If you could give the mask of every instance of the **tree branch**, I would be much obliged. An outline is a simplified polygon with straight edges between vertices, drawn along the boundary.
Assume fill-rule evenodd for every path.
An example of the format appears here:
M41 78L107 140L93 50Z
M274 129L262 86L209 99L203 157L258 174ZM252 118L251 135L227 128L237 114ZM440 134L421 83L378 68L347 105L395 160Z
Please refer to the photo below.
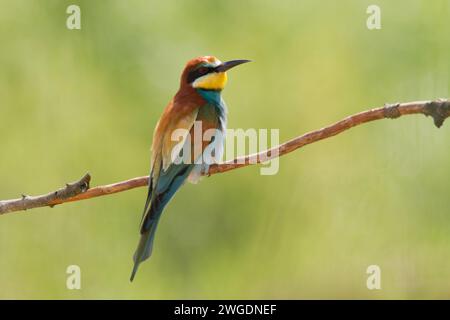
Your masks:
M439 128L450 115L450 101L441 99L434 101L422 101L392 104L362 112L348 117L329 126L302 135L271 149L242 157L219 164L212 165L207 176L267 161L286 154L312 143L334 136L353 127L369 122L382 119L394 119L405 115L420 114L432 117L435 125ZM48 206L52 207L59 204L87 199L116 193L148 185L148 175L108 185L89 188L91 176L87 174L75 183L68 184L63 188L45 195L31 197L24 195L20 198L16 199L0 201L0 214Z

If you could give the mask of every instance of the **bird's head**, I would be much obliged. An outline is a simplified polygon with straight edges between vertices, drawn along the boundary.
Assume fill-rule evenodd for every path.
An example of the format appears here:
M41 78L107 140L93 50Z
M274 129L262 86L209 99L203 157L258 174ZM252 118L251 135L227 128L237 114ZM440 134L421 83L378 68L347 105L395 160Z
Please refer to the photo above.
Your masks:
M226 71L236 66L251 61L249 60L233 60L225 62L222 62L213 56L203 56L190 60L187 64L184 70L181 78L182 86L188 85L196 89L221 91L225 87L227 80L227 76Z

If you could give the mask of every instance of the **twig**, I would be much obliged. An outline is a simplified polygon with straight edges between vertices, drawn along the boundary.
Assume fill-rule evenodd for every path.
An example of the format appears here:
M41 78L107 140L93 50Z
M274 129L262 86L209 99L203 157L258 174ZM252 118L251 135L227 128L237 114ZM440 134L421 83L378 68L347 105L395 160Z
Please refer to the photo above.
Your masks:
M264 162L289 153L304 146L336 135L355 126L381 119L394 119L405 115L418 114L422 114L432 117L435 125L439 128L450 115L450 101L441 99L434 101L423 101L392 104L382 107L369 110L353 115L331 125L295 138L271 149L211 166L208 175L226 172L235 169L258 163ZM0 201L0 214L40 207L48 206L52 207L59 204L87 199L116 193L148 185L148 176L144 176L108 185L100 186L89 189L90 175L86 174L82 179L54 192L44 195L32 197L23 195L21 198L9 200Z
M86 193L89 189L89 185L91 178L90 174L85 174L79 181L72 183L67 183L65 187L62 188L44 195L34 196L23 195L18 199L0 201L0 214L16 211L25 210L33 208L48 206L52 207L62 203L67 202L81 194Z

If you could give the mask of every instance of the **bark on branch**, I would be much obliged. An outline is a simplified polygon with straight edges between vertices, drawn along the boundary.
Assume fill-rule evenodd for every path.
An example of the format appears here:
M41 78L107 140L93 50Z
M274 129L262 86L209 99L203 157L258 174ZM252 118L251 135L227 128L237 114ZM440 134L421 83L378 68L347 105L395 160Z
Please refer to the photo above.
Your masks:
M235 169L267 161L286 154L312 143L334 136L353 127L372 121L383 119L394 119L405 115L420 114L432 117L435 125L439 128L450 115L450 101L441 99L434 101L421 101L391 104L369 110L350 116L331 125L299 136L271 149L242 157L219 164L211 166L208 175L226 172ZM132 179L107 185L89 188L91 176L87 174L78 181L71 183L56 191L40 196L28 196L24 195L20 198L0 201L0 214L48 206L52 207L59 204L87 199L116 193L148 185L148 176L137 177Z

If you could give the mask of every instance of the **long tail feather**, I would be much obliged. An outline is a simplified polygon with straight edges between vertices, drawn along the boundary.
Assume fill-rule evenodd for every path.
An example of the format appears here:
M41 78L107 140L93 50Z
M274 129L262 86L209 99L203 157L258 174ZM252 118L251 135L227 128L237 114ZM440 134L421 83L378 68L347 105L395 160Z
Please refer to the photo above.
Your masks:
M131 282L134 278L139 266L139 264L147 259L151 256L153 245L155 235L160 216L161 216L163 208L156 208L156 213L154 207L153 202L150 208L149 217L152 217L147 225L149 225L147 229L141 233L141 235L138 246L134 255L134 265L130 280Z
M176 165L178 166L173 166L158 180L158 184L154 191L159 193L152 194L152 198L150 202L147 199L146 208L141 225L141 235L138 246L134 255L134 265L130 280L132 282L140 264L151 256L154 239L158 223L165 207L184 182L191 171L194 165Z
M130 282L132 282L133 281L138 269L140 262L137 262L135 261L132 272L130 278Z

